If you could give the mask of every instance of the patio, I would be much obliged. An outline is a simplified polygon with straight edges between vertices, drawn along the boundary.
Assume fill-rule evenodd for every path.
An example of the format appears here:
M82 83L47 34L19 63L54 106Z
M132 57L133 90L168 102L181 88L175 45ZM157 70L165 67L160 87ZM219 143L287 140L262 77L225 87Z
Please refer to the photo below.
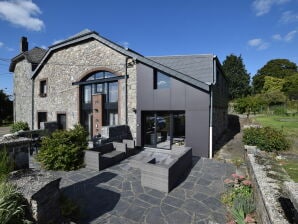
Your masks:
M193 167L186 179L181 181L181 183L169 193L165 193L145 187L141 186L141 173L140 169L134 168L129 164L132 159L127 159L116 165L101 171L96 171L85 168L76 171L64 172L53 172L53 174L62 177L60 188L62 192L73 199L80 205L82 215L80 223L125 223L129 224L140 223L169 223L173 224L178 223L223 223L227 220L225 206L220 203L220 196L224 189L223 180L231 175L235 171L232 165L204 158L193 157Z

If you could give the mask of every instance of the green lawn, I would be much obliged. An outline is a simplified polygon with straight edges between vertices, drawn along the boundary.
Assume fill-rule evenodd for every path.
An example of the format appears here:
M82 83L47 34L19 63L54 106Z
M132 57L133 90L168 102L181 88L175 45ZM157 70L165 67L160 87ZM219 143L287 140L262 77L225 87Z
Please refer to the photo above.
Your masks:
M269 116L263 115L265 116L258 116L254 118L256 122L262 125L263 126L268 126L283 130L286 135L291 142L292 144L291 148L289 151L290 154L295 154L294 158L298 158L298 117L280 116ZM296 182L298 182L298 159L288 159L286 160L285 160L281 163L283 167L287 172L292 179Z

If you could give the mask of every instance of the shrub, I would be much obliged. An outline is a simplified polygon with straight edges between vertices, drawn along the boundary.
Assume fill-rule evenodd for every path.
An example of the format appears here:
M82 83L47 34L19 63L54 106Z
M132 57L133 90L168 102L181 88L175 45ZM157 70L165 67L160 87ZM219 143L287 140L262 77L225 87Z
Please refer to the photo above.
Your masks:
M227 205L231 214L236 222L237 223L242 224L246 223L245 220L255 209L255 206L253 198L253 193L252 189L251 182L248 180L243 176L235 174L232 174L232 178L231 179L227 179L223 182L230 188L227 192L223 194L222 198L222 202Z
M87 138L88 134L82 126L76 125L74 129L70 130L60 130L53 132L51 136L43 138L41 144L41 149L37 155L37 160L40 161L43 167L50 170L74 170L82 167L83 163L84 150L87 148Z
M7 176L13 169L13 163L6 150L6 147L2 148L4 149L0 149L0 181L5 180Z
M3 224L13 224L30 223L29 221L25 219L25 200L22 195L18 192L14 186L6 182L2 181L1 183L0 181L0 223Z
M16 121L13 125L12 123L10 131L12 133L22 130L29 130L29 126L27 122L19 121L17 123Z
M275 151L288 150L290 146L290 143L286 138L282 131L269 127L265 127L261 128L249 128L244 130L243 141L245 144L249 145L253 145L257 146L260 150L268 151L269 152Z

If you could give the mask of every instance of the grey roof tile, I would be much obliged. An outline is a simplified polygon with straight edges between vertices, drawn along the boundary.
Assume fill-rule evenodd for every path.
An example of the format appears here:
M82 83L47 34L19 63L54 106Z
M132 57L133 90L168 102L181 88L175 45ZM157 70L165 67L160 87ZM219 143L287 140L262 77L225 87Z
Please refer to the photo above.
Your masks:
M210 54L206 55L192 55L170 56L148 57L146 57L156 62L164 65L182 73L192 77L203 82L208 83L212 83L213 81L213 59L214 55Z

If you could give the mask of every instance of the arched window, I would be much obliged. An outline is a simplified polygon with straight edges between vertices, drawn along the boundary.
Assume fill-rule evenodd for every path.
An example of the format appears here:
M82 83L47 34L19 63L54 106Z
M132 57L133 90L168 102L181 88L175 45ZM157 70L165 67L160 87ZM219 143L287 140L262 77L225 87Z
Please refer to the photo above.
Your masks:
M119 76L107 71L98 71L100 72L93 73L85 77L80 81L81 99L81 124L87 128L91 132L92 126L96 125L92 119L95 107L94 103L92 99L99 96L101 100L101 106L99 113L101 114L102 126L118 125L118 82Z

